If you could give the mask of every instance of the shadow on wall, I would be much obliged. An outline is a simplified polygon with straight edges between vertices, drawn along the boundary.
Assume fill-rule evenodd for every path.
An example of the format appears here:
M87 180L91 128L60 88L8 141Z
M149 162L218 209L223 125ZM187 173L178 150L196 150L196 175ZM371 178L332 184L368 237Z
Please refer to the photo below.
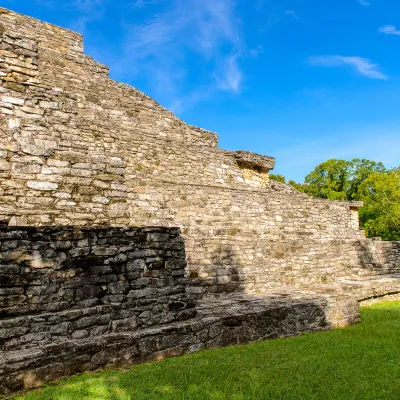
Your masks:
M185 294L186 282L184 277L185 259L184 241L177 228L88 228L58 227L4 227L0 228L0 319L49 312L59 312L76 308L88 309L102 306L108 315L101 324L109 326L108 330L115 332L142 326L144 327L192 317L195 305ZM125 311L137 307L138 313ZM87 327L78 324L78 329ZM113 323L113 319L122 321ZM87 337L87 331L83 337Z
M309 357L303 357L303 361L299 362L294 354L290 358L294 361L289 365L284 351L280 356L273 351L269 352L265 350L260 354L260 349L254 348L240 350L236 353L229 349L215 352L206 356L199 356L168 362L154 363L150 365L125 371L106 371L99 375L88 374L82 376L71 384L66 383L59 386L49 387L44 391L41 398L51 398L58 397L68 399L89 399L94 397L100 400L118 400L135 398L174 399L188 398L227 399L232 399L232 384L235 380L244 398L266 398L267 392L264 385L259 385L262 373L269 382L273 374L283 375L291 370L295 372L293 376L297 377L291 386L293 391L297 391L296 385L304 385L304 379L302 365L309 364L310 357L317 359L319 346L313 349L309 348ZM365 321L370 323L358 331L356 340L361 343L364 336L381 338L383 331L387 337L392 337L392 343L396 342L395 334L400 314L394 309L390 310L375 308L368 308L368 312L364 313ZM348 358L348 350L355 347L354 337L343 330L343 343L338 348L335 344L336 359L333 359L335 366L341 365L347 370L350 382L352 378L352 369L349 364L358 369L359 362L356 357ZM283 394L277 389L276 398L285 398L285 394L290 396L290 391L283 390ZM315 382L312 374L309 379L310 395L312 395ZM260 357L269 356L264 361L253 363ZM360 384L365 385L361 376ZM323 338L321 345L327 342ZM368 386L364 392L367 396ZM348 391L350 398L352 388ZM395 399L395 388L392 390ZM367 352L368 344L364 344ZM236 363L232 369L232 362ZM255 369L251 371L253 365Z
M241 267L233 249L231 245L218 243L212 253L209 257L210 261L210 265L202 265L199 267L192 264L191 256L187 255L187 260L189 265L187 274L189 290L200 297L206 293L244 293L244 283L245 277L243 272L241 272Z
M257 275L247 275L235 251L229 243L217 245L211 257L212 264L205 269L202 265L200 270L189 270L187 292L195 297L201 317L208 317L218 314L227 316L240 313L244 315L253 313L257 315L253 326L262 325L265 333L264 339L298 334L308 330L312 331L347 325L359 321L357 302L349 296L343 296L339 299L335 298L334 294L323 294L288 286L271 289L258 290L254 293L248 292L249 285L256 286ZM286 334L278 333L272 327L281 325L286 320ZM241 326L240 319L225 320L227 326ZM237 337L233 336L223 345L241 344ZM304 319L300 321L293 317L293 313L303 314ZM297 324L297 328L291 326L292 323ZM260 340L255 336L252 340Z
M184 240L177 228L147 228L1 227L0 235L0 393L37 386L41 383L87 370L123 366L211 348L248 343L252 341L297 335L303 332L327 329L349 311L354 322L358 317L354 304L331 302L327 296L315 294L304 296L288 293L267 293L257 297L244 293L241 267L232 248L224 244L217 248L212 257L212 276L185 278L186 261ZM6 358L11 351L25 354L24 363ZM10 368L12 374L1 375ZM34 354L34 363L29 357Z
M398 261L400 258L400 242L386 242L379 238L369 239L361 240L358 247L359 259L361 267L366 270L370 271L371 275L381 275L396 274L400 273L400 265Z
M303 290L296 286L290 286L279 283L268 288L264 286L270 282L264 282L264 277L259 275L259 267L256 273L244 267L241 263L241 258L229 243L219 243L210 257L212 264L206 267L203 264L200 268L192 265L188 256L189 268L195 268L188 271L188 292L196 295L196 299L200 305L200 313L213 307L213 311L217 311L219 307L229 315L236 306L236 311L246 312L246 308L252 310L259 308L275 310L280 309L283 313L276 319L275 311L262 315L271 324L278 323L286 318L290 318L290 311L300 305L299 309L305 306L304 314L308 320L310 330L326 329L348 325L359 321L359 315L358 304L355 298L350 295L336 296L329 287L322 286L316 291L308 290L303 286ZM298 333L307 329L303 326ZM279 337L272 333L270 338ZM285 279L281 278L280 282L285 282ZM314 324L318 319L319 325ZM283 269L282 274L287 273ZM293 336L297 333L292 331Z

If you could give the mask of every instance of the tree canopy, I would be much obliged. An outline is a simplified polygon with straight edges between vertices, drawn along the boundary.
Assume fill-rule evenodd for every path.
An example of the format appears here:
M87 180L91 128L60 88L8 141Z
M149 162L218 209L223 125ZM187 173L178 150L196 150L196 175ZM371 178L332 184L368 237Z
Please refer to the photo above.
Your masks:
M394 169L383 173L374 173L368 176L359 188L359 198L364 201L364 207L360 210L360 214L367 236L372 237L379 236L386 240L400 240L400 169Z
M350 161L334 159L327 160L319 165L307 175L303 184L289 181L290 185L311 196L333 200L359 200L364 202L364 207L360 209L361 226L365 230L368 237L380 236L385 240L400 240L400 166L389 170L380 162L357 158ZM285 183L286 179L281 175L271 175L270 178Z
M284 176L282 175L274 174L270 174L269 177L270 179L280 182L284 184L286 183L286 180Z
M354 159L351 161L331 159L322 163L306 176L303 191L308 194L315 197L324 198L334 200L357 200L359 196L358 193L360 186L370 174L377 172L384 172L386 169L382 163L363 159Z

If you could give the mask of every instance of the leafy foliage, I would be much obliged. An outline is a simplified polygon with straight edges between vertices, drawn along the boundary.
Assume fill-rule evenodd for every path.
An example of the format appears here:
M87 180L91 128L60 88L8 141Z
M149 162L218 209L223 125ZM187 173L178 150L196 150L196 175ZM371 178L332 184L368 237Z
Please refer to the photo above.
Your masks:
M400 166L387 171L382 163L369 160L356 158L350 161L333 159L328 160L320 164L306 176L304 185L289 180L290 185L311 196L333 200L359 200L364 202L364 206L360 211L361 224L368 237L380 236L385 240L400 240Z
M269 178L276 181L280 182L284 184L286 183L286 180L284 176L283 175L275 174L269 174Z
M303 191L311 196L333 200L357 200L359 196L358 191L360 186L369 175L376 172L384 172L386 169L382 163L363 159L354 159L350 161L331 159L319 165L311 172L306 176Z
M386 240L400 240L400 169L396 169L381 173L373 173L363 182L359 190L360 199L364 201L364 206L360 211L361 218L364 223L364 227L368 237L379 236Z
M296 189L301 192L305 192L304 187L306 185L303 185L292 180L289 180L288 184L292 186Z

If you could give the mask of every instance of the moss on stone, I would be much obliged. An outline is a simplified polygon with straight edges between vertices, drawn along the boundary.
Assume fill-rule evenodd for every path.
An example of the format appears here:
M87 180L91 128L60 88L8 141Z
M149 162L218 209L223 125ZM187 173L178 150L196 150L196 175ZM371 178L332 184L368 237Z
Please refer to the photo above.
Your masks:
M26 91L26 87L24 85L14 82L6 82L2 85L5 87L11 90L19 92L24 92Z

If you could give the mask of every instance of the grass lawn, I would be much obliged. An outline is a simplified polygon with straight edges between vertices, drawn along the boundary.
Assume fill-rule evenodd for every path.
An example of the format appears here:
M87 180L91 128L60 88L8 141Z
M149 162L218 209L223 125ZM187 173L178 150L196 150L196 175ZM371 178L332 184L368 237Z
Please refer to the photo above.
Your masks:
M18 398L29 400L87 400L169 399L173 400L194 399L230 399L234 400L245 399L347 399L400 399L400 300L362 308L362 323L338 330L303 335L298 337L261 342L243 346L205 351L182 357L137 366L125 371L105 371L93 374L88 373L53 384Z

